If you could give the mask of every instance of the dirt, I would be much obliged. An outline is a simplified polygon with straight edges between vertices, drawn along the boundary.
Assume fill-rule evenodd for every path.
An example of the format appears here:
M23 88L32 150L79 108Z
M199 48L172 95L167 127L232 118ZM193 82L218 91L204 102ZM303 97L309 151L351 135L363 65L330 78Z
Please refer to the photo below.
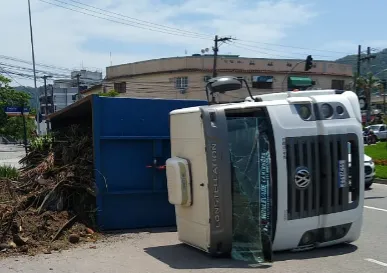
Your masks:
M94 242L101 236L94 232L96 207L96 196L93 172L92 139L90 129L77 126L72 126L62 132L57 132L54 138L45 137L34 140L29 153L19 161L24 165L20 170L18 179L0 178L0 257L19 254L34 255L40 253L49 253L66 249L85 242Z
M54 237L73 216L66 211L58 212L47 211L39 215L38 215L36 211L31 209L32 210L23 211L18 214L11 229L18 228L18 232L9 232L0 243L4 246L7 245L8 247L0 251L0 258L20 254L35 255L41 253L51 254L54 251L59 251L67 249L86 242L96 242L101 236L100 234L93 231L91 229L80 223L75 223L69 228L60 233L57 239L53 241ZM79 241L76 243L70 243L69 236L79 237Z

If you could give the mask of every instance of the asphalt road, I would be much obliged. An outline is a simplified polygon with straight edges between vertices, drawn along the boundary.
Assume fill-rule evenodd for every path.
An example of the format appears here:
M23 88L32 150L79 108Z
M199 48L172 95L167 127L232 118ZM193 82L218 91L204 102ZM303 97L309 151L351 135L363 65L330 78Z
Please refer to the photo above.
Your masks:
M18 163L19 160L25 155L25 151L23 146L10 144L6 145L4 144L0 144L0 165L8 165L16 167L21 167Z
M275 262L270 266L265 266L259 269L253 269L245 264L228 259L212 259L190 247L180 244L177 240L177 233L169 231L150 233L136 233L116 235L103 242L99 242L92 249L87 245L68 251L33 257L8 258L0 261L0 272L43 273L47 272L96 273L132 273L155 272L159 273L180 272L220 272L224 273L263 272L298 272L302 273L315 272L343 273L356 272L360 273L367 272L378 273L387 272L387 186L376 184L372 190L366 192L365 202L363 231L360 239L355 243L310 251L295 253L288 252L275 254Z

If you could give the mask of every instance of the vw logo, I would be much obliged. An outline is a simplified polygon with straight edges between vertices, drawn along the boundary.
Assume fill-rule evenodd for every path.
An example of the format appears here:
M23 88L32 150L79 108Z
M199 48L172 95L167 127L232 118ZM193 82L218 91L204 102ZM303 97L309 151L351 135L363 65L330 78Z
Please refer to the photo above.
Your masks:
M303 189L309 186L311 179L310 174L308 168L304 167L300 167L296 169L294 180L295 183L298 188Z

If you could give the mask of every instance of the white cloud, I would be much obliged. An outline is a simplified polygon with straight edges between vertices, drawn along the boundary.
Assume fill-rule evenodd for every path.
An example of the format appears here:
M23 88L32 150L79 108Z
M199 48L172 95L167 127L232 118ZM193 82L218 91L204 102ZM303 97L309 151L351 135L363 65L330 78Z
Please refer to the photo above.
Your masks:
M206 0L196 0L174 1L178 4L172 4L173 1L151 0L78 0L90 5L135 18L189 31L210 34L231 35L240 39L276 43L286 36L286 31L305 23L316 15L310 5L299 4L295 1L285 0L270 1ZM86 67L97 67L103 70L110 64L109 48L103 48L97 52L86 49L83 44L93 38L101 38L130 45L153 44L161 47L170 46L181 48L178 52L165 51L165 56L159 56L152 52L144 52L139 46L138 50L132 47L130 52L120 53L113 53L114 64L123 63L161 57L182 55L186 48L190 54L198 52L201 48L213 46L211 37L207 40L175 36L146 30L103 20L47 4L37 0L31 0L36 58L37 62L72 68L80 67L81 62ZM31 61L30 39L27 1L4 1L0 10L0 20L2 27L2 37L0 47L1 54ZM222 50L243 55L253 55L250 51L236 48L226 45ZM177 16L181 18L193 18L190 20L176 21ZM65 5L52 0L44 0L61 5ZM110 20L119 20L110 15ZM77 5L69 0L62 1ZM263 53L260 57L269 57ZM128 20L124 23L132 24ZM99 14L95 16L107 16ZM68 6L73 9L77 8Z

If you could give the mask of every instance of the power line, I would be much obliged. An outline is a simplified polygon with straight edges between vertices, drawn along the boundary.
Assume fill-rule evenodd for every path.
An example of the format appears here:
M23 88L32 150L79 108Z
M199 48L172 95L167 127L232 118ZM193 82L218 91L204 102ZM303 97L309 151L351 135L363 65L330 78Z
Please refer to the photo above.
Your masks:
M177 28L165 26L147 21L138 19L131 17L118 13L113 12L90 5L78 1L72 0L68 0L79 5L70 4L70 3L58 0L51 0L53 1L67 5L67 7L43 0L39 0L39 1L55 6L101 19L121 24L139 28L147 30L152 31L173 35L182 36L206 40L210 39L211 36L208 34L184 30ZM329 52L338 54L353 55L352 53L328 50L316 49L285 45L270 43L254 41L239 39L234 39L239 41L256 44L262 44L280 47L292 48L306 50L310 51ZM94 14L87 13L82 11L70 8L68 6L72 6L81 9L94 13ZM107 18L95 15L98 14L115 18L122 21L114 20ZM336 58L332 56L318 55L314 54L314 56ZM102 11L103 12L98 12L81 6L89 7L96 10ZM277 50L264 48L259 48L267 50L281 52ZM118 18L120 17L129 18L130 20L126 19ZM270 53L261 52L265 54L269 55ZM116 16L112 16L108 14L118 15ZM245 44L239 43L242 45L249 46ZM285 56L283 55L277 55L278 56ZM294 53L297 54L302 54L300 53Z
M138 19L131 17L118 13L113 12L90 5L78 1L72 0L68 0L78 4L78 5L71 4L63 1L57 0L51 0L60 3L67 5L65 6L43 0L39 0L39 1L55 6L101 19L116 23L147 30L157 32L163 33L171 35L183 36L191 38L201 39L206 40L210 39L211 35L190 31L182 30L182 29L165 26L154 23L147 21ZM252 41L240 39L234 39L239 41L256 44L262 44L281 47L292 48L306 50L310 51L329 52L338 54L353 55L350 53L337 51L316 49L293 46L284 45L271 43ZM70 8L67 6L71 6L94 13L92 14L75 9ZM266 55L281 56L285 55L271 54L266 52L259 52ZM320 55L313 54L316 56L334 58L336 58L332 56ZM282 52L278 50L263 48L259 48L265 50ZM89 7L96 10L102 11L103 12L98 12L81 6ZM109 18L103 17L94 14L97 14L105 16L109 16ZM117 17L118 16L131 19L130 20ZM253 46L241 43L239 44L247 46ZM109 19L112 17L120 21ZM290 58L288 57L294 58L288 55L285 57ZM118 15L116 16L112 16L109 14ZM297 54L302 54L300 53L294 53Z
M0 62L0 66L1 64L2 66L18 70L33 72L33 69L31 68L19 66L11 64ZM36 70L37 73L44 74L49 74L56 77L68 77L68 75L55 73L50 72L41 70Z
M103 15L107 13L111 14L130 19L132 21L126 20L126 21L142 25L151 25L153 28L167 30L171 30L181 32L188 34L193 35L209 38L213 36L213 35L206 34L197 32L189 31L177 28L162 25L148 21L135 18L125 15L118 13L113 12L90 5L78 1L72 0L68 1L97 10L104 12ZM251 43L271 45L277 46L294 48L299 49L310 50L324 52L328 52L340 54L348 54L350 53L335 51L317 49L313 49L300 47L281 45L272 43L268 43L238 39L236 40L245 41ZM74 5L58 0L51 0L58 2L69 5L80 8L78 6ZM325 57L331 57L333 56L316 55L315 53L314 56ZM92 12L96 12L88 9L82 8ZM277 50L268 49L267 50L275 51ZM136 20L138 22L132 22ZM260 48L263 49L265 48Z
M289 55L282 55L269 53L262 51L261 51L254 49L243 46L238 45L234 43L228 43L229 45L239 48L262 54L273 56L278 56L278 57L294 59L294 57Z
M25 88L24 86L15 79L14 78L12 75L7 72L8 71L3 70L3 69L0 65L0 70L4 72L3 73L7 74L11 79L21 86Z
M27 93L34 96L38 96L38 94L36 94L30 90L25 86L20 83L20 82L15 79L15 77L10 74L6 71L0 66L0 70L4 72L3 73L7 74L12 80L13 81L15 82L27 92L25 93Z
M173 33L173 32L157 30L149 28L138 26L132 23L126 23L128 22L114 20L96 15L77 10L67 7L53 3L42 0L39 0L39 1L55 6L63 8L69 10L79 13L97 18L116 23L129 26L147 30L157 32L163 33L171 35L189 37L187 38L192 38L206 40L210 40L207 38L179 33ZM95 13L100 14L101 13L91 11ZM89 9L82 8L82 9L87 10ZM59 0L55 0L53 1L57 1Z
M242 45L248 47L255 48L263 50L267 50L270 51L284 53L282 52L287 52L287 51L271 49L269 48L264 48L250 45L243 43L238 42L234 42L235 44ZM313 56L329 58L333 58L333 59L337 58L337 57L325 55L313 54ZM310 54L299 52L289 52L287 53L301 55L304 55L302 56ZM276 54L278 55L276 56L282 56L280 55Z
M17 77L25 79L33 79L34 77L33 75L29 74L27 74L16 72L3 69L2 71L11 77L12 74L15 77Z
M256 44L262 44L274 46L281 47L299 49L311 51L328 52L340 54L351 55L353 55L353 53L344 52L328 50L317 49L300 47L294 46L285 45L279 44L262 42L247 40L239 39L235 39L244 42Z
M68 68L59 67L57 66L44 64L40 63L36 63L37 66L54 69L59 70L67 71L72 72L72 70ZM13 57L2 55L0 55L0 59L4 59L13 61L18 62L19 62L32 65L32 62L20 59Z
M20 76L27 78L33 79L34 78L33 74L30 74L24 73L20 71L16 71L7 69L8 70L4 70L8 72L7 73ZM42 75L36 75L39 77ZM44 73L40 73L38 74L42 74Z
M185 30L181 29L162 25L148 21L138 19L131 17L118 13L113 12L90 5L77 1L73 0L69 0L69 1L98 10L108 13L116 15L122 17L130 19L134 21L142 22L141 23L142 25L146 25L146 24L155 26L158 28L163 28L167 30L171 29L174 30L181 32L184 32L188 34L193 34L206 37L211 37L214 35L209 35L207 34L190 31ZM59 2L61 2L58 0L53 0Z

